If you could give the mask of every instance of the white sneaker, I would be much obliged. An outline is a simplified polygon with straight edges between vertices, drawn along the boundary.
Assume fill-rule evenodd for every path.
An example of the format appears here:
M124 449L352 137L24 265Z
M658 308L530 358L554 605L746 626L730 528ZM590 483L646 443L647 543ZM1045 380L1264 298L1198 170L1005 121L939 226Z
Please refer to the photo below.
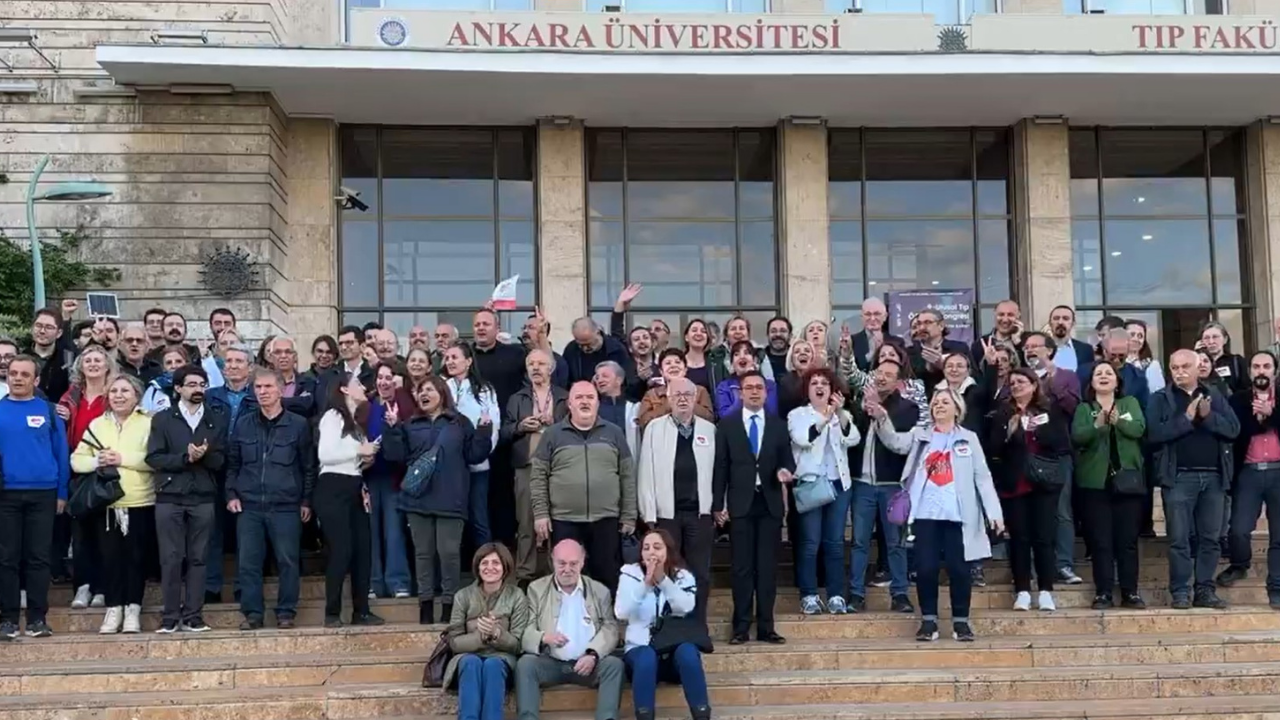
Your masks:
M27 609L27 594L25 590L20 591L20 609Z
M125 608L122 632L127 633L137 633L141 632L141 606L136 604L130 604Z
M124 607L115 607L107 608L104 620L99 630L99 634L114 634L120 631L124 616Z
M410 597L410 593L406 590L401 590L403 591L398 591L393 594L396 599L405 599Z
M77 590L71 603L71 608L76 609L84 609L88 607L92 597L90 591L90 586L86 584L79 587Z
M1014 610L1021 611L1029 611L1031 607L1031 600L1030 593L1025 591L1017 593L1013 607Z
M1037 606L1042 611L1054 611L1057 609L1050 591L1039 591Z
M373 591L368 592L368 598L372 600L373 599L377 599L377 593Z
M105 606L105 596L102 594L94 594L90 603L90 607L98 608Z

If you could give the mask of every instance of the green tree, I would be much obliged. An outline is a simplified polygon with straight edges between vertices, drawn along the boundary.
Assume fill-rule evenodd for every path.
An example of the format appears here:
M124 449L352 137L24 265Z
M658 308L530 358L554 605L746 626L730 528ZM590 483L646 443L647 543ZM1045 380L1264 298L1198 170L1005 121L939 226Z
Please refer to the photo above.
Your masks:
M52 299L65 297L72 289L108 286L120 279L121 275L118 268L89 265L81 259L81 249L86 237L85 228L81 226L73 230L60 230L58 241L42 240L42 254L47 298ZM32 263L29 248L19 244L0 232L0 334L11 337L24 338L28 335L34 295Z

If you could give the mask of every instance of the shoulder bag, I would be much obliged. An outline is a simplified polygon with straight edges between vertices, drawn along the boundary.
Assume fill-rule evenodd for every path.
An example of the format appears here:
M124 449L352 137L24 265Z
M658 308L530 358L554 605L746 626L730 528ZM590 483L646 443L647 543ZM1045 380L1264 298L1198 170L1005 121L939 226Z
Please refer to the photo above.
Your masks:
M803 513L822 507L835 501L836 497L836 492L831 481L817 475L805 475L796 479L792 492L797 512Z
M421 498L429 492L433 478L438 467L439 445L442 437L448 428L441 428L438 433L431 447L422 452L410 462L401 485L402 492L413 498Z
M1119 457L1117 439L1117 432L1114 424L1110 430L1108 479L1111 491L1117 495L1146 495L1146 483L1142 470L1127 469L1123 468Z
M424 668L422 683L422 687L442 687L446 671L453 654L449 642L447 631L441 633L436 645L431 654Z
M103 510L122 499L125 494L121 484L121 479L117 467L99 467L96 471L78 476L73 483L68 502L67 510L73 517L82 518ZM91 429L86 429L87 438L81 440L94 449L100 451L105 449Z
M1030 484L1039 490L1046 492L1052 492L1060 490L1067 483L1068 464L1060 457L1050 457L1038 455L1028 455L1026 470L1026 476Z
M670 606L664 602L664 613L657 620L651 631L650 645L659 657L672 653L682 644L692 644L703 653L713 653L714 647L706 623L698 619L696 611L684 616L670 615Z

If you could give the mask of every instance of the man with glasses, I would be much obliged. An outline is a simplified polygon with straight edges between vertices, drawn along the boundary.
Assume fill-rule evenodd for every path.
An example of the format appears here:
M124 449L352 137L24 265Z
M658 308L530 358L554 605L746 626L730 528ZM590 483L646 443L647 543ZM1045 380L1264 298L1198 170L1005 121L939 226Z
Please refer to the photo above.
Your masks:
M882 300L873 297L865 299L861 307L862 330L852 336L852 347L856 364L860 370L867 372L874 366L876 354L887 338L897 339L885 332L885 327L888 317L887 308ZM815 347L815 351L821 350Z
M55 402L60 399L70 386L69 369L75 358L76 352L69 334L63 332L61 316L58 310L51 308L44 308L35 313L32 326L32 341L26 353L34 358L38 364L38 389L47 398Z
M961 342L947 339L948 331L942 313L934 309L927 309L918 313L912 321L913 334L918 338L916 343L908 348L908 356L914 375L923 380L926 388L934 388L945 379L943 373L943 364L946 356L958 353L970 358L970 367L974 367L968 346Z
M9 366L12 361L18 354L18 347L15 342L6 338L7 339L0 339L0 400L9 395L8 374Z
M280 374L285 383L283 392L285 408L289 411L304 417L311 417L315 408L316 381L308 376L297 372L298 357L294 341L286 336L278 336L271 342L268 351L272 365Z
M160 361L147 356L148 348L148 341L144 325L137 323L131 323L125 327L120 339L117 354L117 359L120 370L138 379L145 385L149 384L164 372Z
M155 515L164 609L160 634L166 634L178 631L203 632L211 628L202 620L209 542L217 517L215 505L219 498L218 477L223 468L229 421L228 407L218 401L204 402L209 378L200 366L190 365L176 370L173 381L179 401L152 419L146 462L155 471L156 497ZM185 583L185 599L182 590Z
M223 385L208 390L206 396L208 405L220 404L226 407L228 416L227 430L224 436L228 436L242 414L255 411L257 404L249 378L252 366L252 356L249 350L242 346L233 346L224 351ZM234 516L225 512L225 505L219 501L216 509L217 517L209 539L206 563L205 603L222 603L223 571L223 554L227 550L224 537L236 537L236 521ZM225 477L220 477L218 497L222 498L225 492Z

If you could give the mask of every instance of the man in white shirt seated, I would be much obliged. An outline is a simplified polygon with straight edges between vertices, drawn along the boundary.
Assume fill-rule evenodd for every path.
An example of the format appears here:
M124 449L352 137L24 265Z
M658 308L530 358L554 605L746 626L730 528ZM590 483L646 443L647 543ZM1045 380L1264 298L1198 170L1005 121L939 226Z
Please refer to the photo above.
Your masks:
M604 585L582 575L587 552L577 541L566 539L557 544L552 551L553 575L536 580L527 588L531 621L522 638L524 654L518 661L516 672L517 711L519 720L535 720L539 717L542 688L568 684L599 688L594 720L617 720L619 704L625 673L623 661L612 654L618 643L618 632L610 593Z

